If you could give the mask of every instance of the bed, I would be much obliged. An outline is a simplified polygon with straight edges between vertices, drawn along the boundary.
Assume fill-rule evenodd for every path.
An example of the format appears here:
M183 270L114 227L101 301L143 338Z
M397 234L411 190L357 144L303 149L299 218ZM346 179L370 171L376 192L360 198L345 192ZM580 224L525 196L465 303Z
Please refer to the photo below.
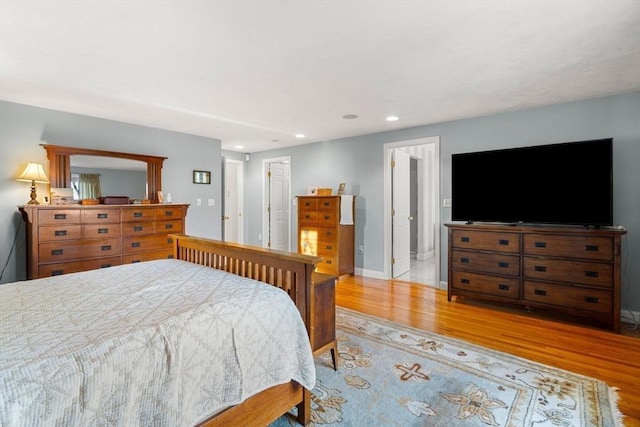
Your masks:
M182 235L173 235L174 259L153 261L0 285L0 426L51 425L196 425L209 427L219 425L265 425L293 409L300 424L307 425L310 418L310 391L315 383L315 369L308 337L311 275L319 258Z

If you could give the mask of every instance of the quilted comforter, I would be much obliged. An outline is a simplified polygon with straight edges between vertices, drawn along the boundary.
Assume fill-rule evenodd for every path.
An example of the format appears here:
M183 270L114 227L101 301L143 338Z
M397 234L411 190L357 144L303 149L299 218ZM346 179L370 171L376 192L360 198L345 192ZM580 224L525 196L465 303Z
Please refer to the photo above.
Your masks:
M162 260L120 266L23 282L0 285L0 426L190 426L227 407L271 386L294 380L311 390L315 383L315 368L306 330L300 315L289 296L278 288L220 271L178 260Z

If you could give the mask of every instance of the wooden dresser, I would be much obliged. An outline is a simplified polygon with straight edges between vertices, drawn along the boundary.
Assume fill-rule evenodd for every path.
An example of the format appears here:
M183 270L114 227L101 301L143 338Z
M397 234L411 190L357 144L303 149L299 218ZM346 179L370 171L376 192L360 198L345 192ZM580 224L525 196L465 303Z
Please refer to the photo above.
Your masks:
M27 205L19 207L27 226L27 278L31 279L100 268L116 265L171 257L173 248L171 240L167 238L167 233L182 233L185 229L185 219L189 205L183 204L164 205L151 204L147 205L105 205L71 206L51 205Z
M351 201L351 206L346 208L350 210L351 224L345 225L341 224L341 210L342 196L298 196L298 252L309 255L318 256L323 258L316 268L317 272L338 276L354 273L354 256L355 196Z
M621 240L626 231L615 229L589 229L574 227L517 226L484 224L447 224L449 236L448 265L448 300L455 296L461 296L521 304L525 306L590 318L604 324L619 333L620 329Z

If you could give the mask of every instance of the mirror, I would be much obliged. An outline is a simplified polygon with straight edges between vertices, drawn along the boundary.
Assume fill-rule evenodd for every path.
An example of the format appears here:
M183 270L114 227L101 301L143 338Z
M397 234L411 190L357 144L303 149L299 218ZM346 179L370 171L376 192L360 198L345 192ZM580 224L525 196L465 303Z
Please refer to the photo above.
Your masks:
M161 182L162 165L166 157L153 156L91 149L72 147L68 147L49 144L40 144L46 150L50 165L49 176L52 188L71 188L71 170L73 161L75 167L76 160L80 161L85 160L87 156L102 158L102 162L109 162L113 163L116 159L126 159L141 162L146 165L146 174L147 198L153 203L158 203L158 191L162 191Z
M147 179L146 174L147 164L142 161L120 158L84 155L71 155L70 159L71 169L71 185L73 189L73 197L76 201L83 198L79 189L84 187L79 185L82 175L97 175L100 193L96 196L126 196L133 200L147 199Z

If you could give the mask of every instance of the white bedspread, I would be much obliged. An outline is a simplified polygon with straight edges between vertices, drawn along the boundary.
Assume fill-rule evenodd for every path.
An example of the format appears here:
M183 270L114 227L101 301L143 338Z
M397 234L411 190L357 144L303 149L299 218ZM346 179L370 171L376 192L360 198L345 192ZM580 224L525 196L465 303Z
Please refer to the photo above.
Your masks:
M294 380L310 390L315 385L315 368L306 330L299 313L289 296L278 288L209 268L177 260L160 260L15 283L0 285L0 426L189 426L268 387Z

